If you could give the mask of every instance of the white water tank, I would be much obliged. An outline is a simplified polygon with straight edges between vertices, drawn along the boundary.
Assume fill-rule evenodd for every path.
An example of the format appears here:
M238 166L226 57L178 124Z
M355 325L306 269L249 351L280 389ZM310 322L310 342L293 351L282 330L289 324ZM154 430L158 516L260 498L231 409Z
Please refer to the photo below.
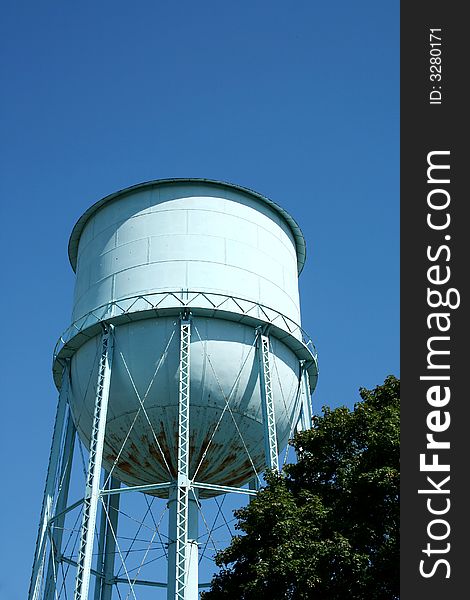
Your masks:
M115 467L114 475L130 485L164 482L176 477L178 416L179 314L189 310L192 318L190 410L190 477L202 482L224 485L242 485L265 467L259 367L255 346L256 328L269 330L271 349L270 355L278 448L285 447L299 408L296 401L301 363L307 366L312 390L317 382L316 356L301 337L298 277L305 259L305 242L299 227L288 213L260 194L235 185L208 180L180 179L147 182L105 197L85 212L73 229L69 246L70 261L77 275L72 324L57 345L54 367L55 382L60 386L64 359L71 359L71 406L79 437L88 446L91 429L95 391L90 382L96 382L102 320L114 325L115 345L103 459L105 468Z

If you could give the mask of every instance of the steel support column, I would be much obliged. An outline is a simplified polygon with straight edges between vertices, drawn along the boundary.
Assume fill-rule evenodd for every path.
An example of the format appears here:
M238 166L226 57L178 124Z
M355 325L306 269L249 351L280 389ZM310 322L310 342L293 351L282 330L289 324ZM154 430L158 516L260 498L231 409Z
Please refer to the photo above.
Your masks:
M258 346L260 366L261 391L263 420L265 431L264 439L265 445L266 464L268 469L279 470L278 455L278 448L277 443L274 402L272 388L272 381L269 357L270 351L269 337L263 333L258 333Z
M102 591L102 595L100 600L111 600L114 577L114 570L116 551L116 540L119 512L120 494L116 493L109 496L108 511L108 518L106 534L104 559L103 568ZM113 489L120 487L120 482L112 477L110 481L110 488Z
M113 343L112 326L106 326L101 340L101 352L99 364L94 413L89 452L89 459L83 509L83 513L75 588L74 600L87 600L91 573L96 516L100 490L99 491L102 459L110 385L113 349Z
M312 427L312 407L310 393L309 379L307 370L305 364L301 364L301 383L301 404L300 427L301 430L304 431Z
M103 569L104 553L106 533L107 524L107 520L106 516L109 503L109 496L101 497L102 505L101 509L99 530L98 533L97 556L97 571L102 573ZM95 583L93 600L101 600L102 581L102 577L95 577ZM104 470L103 474L105 483L108 480L109 472ZM109 482L104 489L109 489Z
M57 475L60 459L63 433L67 404L69 386L70 368L68 360L63 370L61 390L60 390L53 433L44 493L32 572L28 596L28 600L38 600L40 596L41 592L45 563L49 521L52 517L54 500L57 484Z
M196 600L199 598L198 589L198 569L199 565L198 546L198 519L200 507L198 497L198 490L191 487L188 500L188 529L186 555L187 583L185 593L185 600Z
M175 488L170 493L169 535L170 539L168 569L168 586L167 596L168 600L193 600L188 593L188 534L189 520L188 515L190 486L189 477L189 428L190 374L190 345L191 327L188 314L184 314L180 322L180 350L178 404L178 436L177 477Z
M111 600L114 581L114 569L116 549L116 540L119 512L120 492L114 492L116 493L103 495L101 497L103 505L102 507L98 548L98 570L102 572L102 577L96 578L94 600ZM120 481L113 477L109 477L106 491L111 490L118 490L121 484ZM104 479L108 479L109 473L105 472Z
M57 576L56 570L61 558L63 533L66 514L63 512L67 506L71 472L74 452L76 432L75 425L69 408L67 419L67 423L61 464L58 479L58 495L54 513L55 515L59 515L53 522L50 527L50 533L51 545L45 587L44 600L53 600L56 596L55 591Z
M258 477L255 477L249 481L248 486L250 492L255 492L256 494L259 490L259 481ZM249 495L249 503L253 500L255 496L253 495Z
M188 510L187 531L186 554L186 584L183 597L187 600L197 600L198 596L198 568L199 564L198 549L198 515L199 511L198 490L192 487L188 496ZM169 523L170 527L169 534L168 561L168 588L167 597L174 599L176 597L176 551L177 537L176 533L177 515L177 488L175 487L170 492L170 496L168 504L169 514Z

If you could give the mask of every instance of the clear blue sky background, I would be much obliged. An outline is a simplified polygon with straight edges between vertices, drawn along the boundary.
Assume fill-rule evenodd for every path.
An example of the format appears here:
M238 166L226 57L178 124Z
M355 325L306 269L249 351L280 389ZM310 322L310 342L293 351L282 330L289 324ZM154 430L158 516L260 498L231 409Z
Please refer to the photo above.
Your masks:
M176 2L104 0L76 5L56 1L8 0L2 4L0 23L1 70L1 270L2 338L1 353L3 490L1 494L0 599L23 600L27 594L56 401L50 368L53 344L69 323L74 279L67 257L68 236L80 213L102 196L140 181L171 177L203 177L225 180L255 189L286 208L300 224L307 242L308 256L300 281L304 327L317 345L320 365L319 383L313 400L316 413L323 404L352 406L359 398L358 387L374 387L399 369L399 70L399 5L398 1L316 2L181 0Z

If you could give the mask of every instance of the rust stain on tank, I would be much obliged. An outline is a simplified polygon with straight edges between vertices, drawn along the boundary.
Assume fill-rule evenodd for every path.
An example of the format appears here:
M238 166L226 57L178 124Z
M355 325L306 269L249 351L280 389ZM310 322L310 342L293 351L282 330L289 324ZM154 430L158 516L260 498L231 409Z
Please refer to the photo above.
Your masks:
M129 452L127 455L129 461L133 462L135 464L139 467L142 465L141 461L140 456L137 456L137 457Z
M131 464L126 461L119 461L117 467L121 470L130 475L133 475L133 468Z
M167 467L165 461L166 460L172 477L176 477L176 471L173 465L171 460L171 456L167 442L166 437L162 435L158 440L160 447L154 442L152 443L147 440L146 439L149 453L161 467L167 471ZM164 460L163 455L166 459Z
M129 444L130 448L134 453L138 455L140 452L140 450L133 441L130 441Z
M214 435L213 427L208 426L202 433L192 428L189 439L190 477L198 481L233 486L245 485L254 475L252 463L246 455L246 450L232 437L227 438L225 444L222 435ZM176 422L173 418L169 423L159 420L155 430L143 433L133 440L129 440L121 453L117 469L143 483L172 480L177 477L176 461L178 446ZM109 462L114 463L119 453L114 452L113 444L108 450L106 457ZM257 469L262 470L263 458L256 455L254 462ZM208 497L216 494L201 491L201 497Z
M196 459L194 458L196 453L196 445L190 445L190 456L191 464L194 464L195 469L201 462L203 456L206 451L210 445L210 441L211 435L209 432L204 438L199 446L198 450L198 454ZM207 460L205 458L201 465L201 469L205 469L204 464Z

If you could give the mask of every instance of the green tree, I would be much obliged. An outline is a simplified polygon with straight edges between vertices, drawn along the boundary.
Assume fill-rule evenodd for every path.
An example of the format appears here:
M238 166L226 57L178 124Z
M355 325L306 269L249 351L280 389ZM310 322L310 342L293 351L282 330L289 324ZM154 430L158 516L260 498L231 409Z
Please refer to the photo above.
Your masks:
M281 474L269 473L266 478L267 484L250 504L234 513L238 520L237 528L245 534L234 537L229 547L217 554L216 563L221 569L213 578L210 589L202 595L203 600L316 599L392 600L399 597L399 380L390 375L382 385L371 391L360 389L361 400L351 411L343 406L332 410L324 406L322 416L314 416L312 429L297 434L292 442L297 454L297 462L286 466Z

